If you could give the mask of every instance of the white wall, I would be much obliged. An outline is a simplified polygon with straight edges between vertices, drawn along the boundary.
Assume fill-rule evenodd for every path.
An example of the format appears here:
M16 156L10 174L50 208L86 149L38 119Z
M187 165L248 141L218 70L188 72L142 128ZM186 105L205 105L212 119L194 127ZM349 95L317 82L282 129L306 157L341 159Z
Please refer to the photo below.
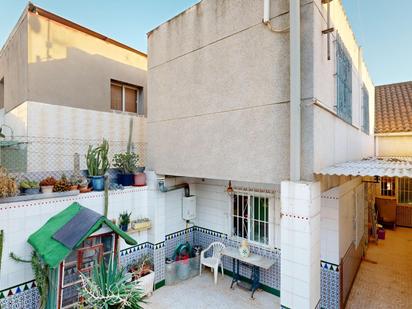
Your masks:
M323 193L321 197L321 259L325 261L339 265L340 259L344 256L352 242L356 240L356 208L355 203L356 193L363 195L364 193L362 179L359 177L333 188ZM362 195L358 200L365 201ZM363 231L364 226L360 227Z
M122 113L108 112L102 112L36 102L26 102L5 114L5 123L14 129L14 135L20 141L28 141L28 172L41 171L72 170L74 153L80 153L80 169L86 169L85 155L89 144L96 145L104 138L110 141L109 157L116 153L126 151L129 132L129 120L133 119L132 141L138 146L135 150L140 156L140 164L145 165L146 125L146 118L133 116ZM9 138L9 132L5 128L5 132Z
M232 213L230 197L226 191L228 183L226 181L216 180L205 180L197 179L195 183L197 198L197 210L199 215L195 222L199 226L231 235L232 220L231 215ZM276 248L280 248L280 186L278 185L263 184L232 181L232 185L234 189L238 189L245 188L246 190L253 191L253 189L264 190L266 189L274 192L274 201L275 205L274 218L274 245Z
M412 134L408 133L404 134L401 133L399 134L393 133L395 134L381 135L376 135L376 147L378 156L412 156Z
M17 263L9 258L9 254L12 252L21 257L29 259L32 248L27 242L28 237L46 223L47 220L61 211L74 202L76 202L99 213L103 213L104 205L104 192L91 192L72 197L48 199L15 203L0 204L0 227L4 232L4 239L2 259L2 265L0 273L0 289L7 288L33 279L33 276L30 264L22 263ZM145 217L149 216L147 204L147 187L127 189L121 191L110 191L109 196L109 219L118 219L119 213L126 210L132 213L132 220L139 217ZM139 232L131 235L140 243L148 241L147 231ZM122 239L120 242L120 250L129 247Z
M327 59L327 36L321 32L327 28L326 19L326 5L322 5L320 0L315 0L313 4L314 23L313 44L314 48L313 59L313 99L317 103L312 105L314 110L313 137L313 171L317 172L325 167L340 162L359 159L374 155L374 143L373 139L374 123L374 100L375 95L374 86L367 70L360 47L355 38L340 0L330 2L331 14L331 26L336 30L330 34L330 60ZM338 34L348 52L352 65L352 126L336 116L337 93L336 86L336 41ZM362 132L362 90L363 85L368 89L369 97L369 110L370 136Z

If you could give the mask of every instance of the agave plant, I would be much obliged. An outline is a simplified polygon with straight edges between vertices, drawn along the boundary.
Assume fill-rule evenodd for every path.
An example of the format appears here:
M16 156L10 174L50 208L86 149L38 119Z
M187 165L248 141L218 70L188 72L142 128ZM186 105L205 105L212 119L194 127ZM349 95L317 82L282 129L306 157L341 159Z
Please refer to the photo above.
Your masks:
M89 145L88 151L86 155L86 160L89 176L104 176L106 172L110 166L110 162L108 157L109 147L108 141L104 138L102 144L96 147Z
M142 297L142 292L135 282L131 282L131 273L125 273L124 269L118 266L118 260L117 256L113 259L111 256L107 265L103 260L100 264L95 263L90 277L80 274L82 282L82 286L79 291L79 293L83 298L88 307L94 308L115 309L141 309Z

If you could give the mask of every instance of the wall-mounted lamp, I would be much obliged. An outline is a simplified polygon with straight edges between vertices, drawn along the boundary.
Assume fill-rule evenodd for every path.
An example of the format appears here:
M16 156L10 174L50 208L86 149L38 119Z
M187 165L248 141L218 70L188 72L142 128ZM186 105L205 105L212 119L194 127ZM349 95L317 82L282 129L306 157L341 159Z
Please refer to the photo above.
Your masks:
M228 186L226 190L227 194L232 195L233 195L234 191L231 183L231 180L229 180Z

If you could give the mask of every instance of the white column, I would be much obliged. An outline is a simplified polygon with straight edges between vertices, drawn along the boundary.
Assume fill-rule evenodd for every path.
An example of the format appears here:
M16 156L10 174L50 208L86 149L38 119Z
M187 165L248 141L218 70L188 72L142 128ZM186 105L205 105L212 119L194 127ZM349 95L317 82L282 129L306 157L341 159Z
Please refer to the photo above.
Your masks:
M165 214L166 194L159 191L158 186L159 176L152 171L147 171L146 174L147 178L148 192L148 199L147 204L148 210L148 214L152 221L152 227L148 233L148 241L154 244L156 244L165 240Z
M308 182L299 182L283 181L281 184L281 294L280 292L282 308L299 309L312 309L316 307L320 299L320 183Z

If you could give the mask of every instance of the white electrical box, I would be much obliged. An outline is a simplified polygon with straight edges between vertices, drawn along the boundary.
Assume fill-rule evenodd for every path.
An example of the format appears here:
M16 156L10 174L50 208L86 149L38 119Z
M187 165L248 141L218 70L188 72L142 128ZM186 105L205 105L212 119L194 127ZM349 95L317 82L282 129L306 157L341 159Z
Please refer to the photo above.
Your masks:
M192 220L196 218L196 196L193 195L188 197L183 197L182 214L183 221L184 220Z

